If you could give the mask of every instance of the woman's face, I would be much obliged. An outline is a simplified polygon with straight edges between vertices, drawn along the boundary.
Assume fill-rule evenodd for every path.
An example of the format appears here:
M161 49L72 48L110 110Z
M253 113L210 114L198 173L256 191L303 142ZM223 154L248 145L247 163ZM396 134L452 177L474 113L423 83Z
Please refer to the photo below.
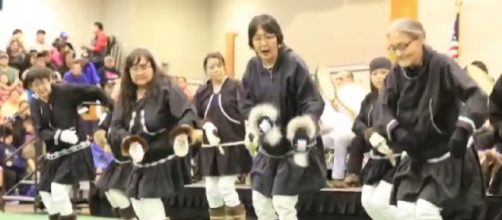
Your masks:
M225 68L223 64L220 59L216 58L209 58L207 62L206 71L206 73L210 79L214 82L220 82L226 77Z
M13 52L18 52L18 51L20 48L19 43L17 41L13 41L10 45L10 50Z
M403 67L415 66L420 64L422 57L423 39L419 38L411 38L408 34L398 31L393 31L388 34L387 38L389 51L392 52L395 56L398 64Z
M143 57L141 57L139 62L135 65L130 68L129 71L130 76L132 81L135 85L139 87L143 87L147 85L153 78L154 73L152 65L150 61Z
M383 87L385 79L389 72L389 70L387 69L382 68L372 71L370 77L372 85L379 90Z
M262 61L263 62L267 64L274 64L277 59L279 47L276 35L272 33L268 33L261 27L260 26L252 39L253 48L256 53L258 56Z

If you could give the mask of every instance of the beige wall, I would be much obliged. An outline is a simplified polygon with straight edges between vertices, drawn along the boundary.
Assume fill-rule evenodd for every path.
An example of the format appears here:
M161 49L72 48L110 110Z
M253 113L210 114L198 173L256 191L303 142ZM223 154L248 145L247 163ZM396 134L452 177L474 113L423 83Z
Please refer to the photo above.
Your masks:
M167 60L170 64L170 74L175 75L182 75L188 78L198 78L202 75L202 59L208 50L209 40L209 12L208 7L210 1L202 0L104 0L104 22L112 27L109 32L116 34L125 45L126 52L137 47L143 47L149 49L156 57L159 63Z
M467 64L474 60L480 60L486 63L491 75L497 78L502 72L502 45L501 41L502 37L502 19L499 17L502 10L502 1L498 0L463 0L463 5L461 9L460 38L461 55L458 61L463 65ZM423 23L427 32L427 40L429 44L439 51L446 52L448 51L451 33L455 16L455 0L419 0L419 18Z
M342 0L311 0L307 1L299 0L258 0L250 1L228 0L213 0L211 7L211 50L225 50L225 32L236 31L239 35L236 41L236 76L240 77L245 69L246 62L254 55L248 46L247 28L249 22L253 16L263 13L268 13L276 17L282 27L286 43L303 57L312 71L319 65L336 65L368 63L373 57L385 55L385 38L384 31L389 19L389 4L387 0L352 0L348 1Z
M101 0L71 0L71 5L69 0L3 0L3 10L0 11L0 49L4 50L13 30L19 28L23 30L25 37L25 41L28 46L35 41L35 34L38 29L44 29L47 33L46 42L52 43L54 39L58 36L60 32L65 31L69 33L71 41L76 48L83 44L89 44L92 37L92 25L95 21L100 20L102 15Z

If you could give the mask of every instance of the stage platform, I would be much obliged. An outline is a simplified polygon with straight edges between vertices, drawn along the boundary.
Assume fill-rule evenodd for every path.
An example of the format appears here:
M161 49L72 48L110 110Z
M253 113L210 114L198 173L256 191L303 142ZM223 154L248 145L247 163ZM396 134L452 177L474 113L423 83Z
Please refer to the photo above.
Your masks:
M309 220L333 219L344 220L370 220L361 205L360 198L361 193L359 188L342 189L334 189L328 188L320 191L302 194L299 199L298 210L300 219ZM173 219L186 220L190 219L197 220L208 219L208 208L203 184L199 184L188 185L179 195L165 200L165 204L168 208L167 209ZM251 189L248 186L240 185L237 187L239 195L247 210L248 215L248 219L256 219L252 205Z
M297 208L300 220L370 220L363 208L360 201L361 192L360 188L338 189L330 188L326 188L320 191L305 193L300 196ZM165 204L172 219L181 220L203 220L208 219L208 208L205 196L204 185L200 183L187 186L179 195L165 200ZM471 220L498 220L502 219L502 197L488 196L486 200L486 205L479 210ZM248 220L256 219L252 206L251 191L250 186L241 185L237 187L239 195L247 210L248 216Z
M302 194L299 198L299 202L297 207L300 220L370 220L361 205L360 198L361 193L359 188L339 189L327 188L317 192L311 192ZM177 195L164 200L167 214L172 220L209 220L208 207L206 199L204 186L201 182L197 184L189 185ZM103 194L94 190L89 198L89 211L79 212L85 215L80 215L79 219L104 219L101 217L111 217L110 207ZM479 212L471 220L498 220L502 219L502 197L488 196L485 207L480 208ZM238 184L237 188L239 195L247 210L248 215L247 219L252 220L256 219L252 205L251 189L247 186ZM46 216L37 214L19 214L14 210L7 210L8 214L0 214L0 219L14 219L27 220L46 219ZM84 214L89 214L93 216L86 215Z

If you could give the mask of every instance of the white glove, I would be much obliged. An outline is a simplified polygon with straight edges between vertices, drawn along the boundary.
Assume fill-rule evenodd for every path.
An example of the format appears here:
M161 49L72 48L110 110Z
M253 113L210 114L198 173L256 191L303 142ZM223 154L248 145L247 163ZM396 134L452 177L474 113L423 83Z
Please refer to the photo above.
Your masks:
M271 131L272 126L269 122L268 120L262 120L260 124L259 123L259 128L260 128L262 132L267 133L270 129Z
M386 139L382 136L379 134L375 132L373 132L373 135L372 133L369 139L369 143L373 146L371 147L377 147L386 142Z
M392 165L395 166L396 162L395 158L393 154L393 150L387 145L387 142L385 138L379 134L375 132L370 136L369 140L370 144L379 152L385 155L388 157Z
M133 142L135 143L131 143L129 150L129 154L134 162L138 162L142 161L145 153L142 146L137 142Z
M189 146L188 137L186 134L180 134L176 136L174 140L174 147L173 145L174 150L174 154L179 157L183 157L187 155L189 150Z
M76 133L76 130L72 129L65 129L67 130L62 130L60 135L59 139L63 142L74 145L78 143L79 139Z

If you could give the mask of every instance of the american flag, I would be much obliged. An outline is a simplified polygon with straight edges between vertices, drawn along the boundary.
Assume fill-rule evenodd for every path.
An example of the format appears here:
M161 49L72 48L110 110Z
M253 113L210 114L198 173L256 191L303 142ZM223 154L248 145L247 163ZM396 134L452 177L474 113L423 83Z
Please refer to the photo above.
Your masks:
M459 57L459 17L460 13L457 12L455 21L453 31L451 38L449 52L450 52L450 56L455 59Z

